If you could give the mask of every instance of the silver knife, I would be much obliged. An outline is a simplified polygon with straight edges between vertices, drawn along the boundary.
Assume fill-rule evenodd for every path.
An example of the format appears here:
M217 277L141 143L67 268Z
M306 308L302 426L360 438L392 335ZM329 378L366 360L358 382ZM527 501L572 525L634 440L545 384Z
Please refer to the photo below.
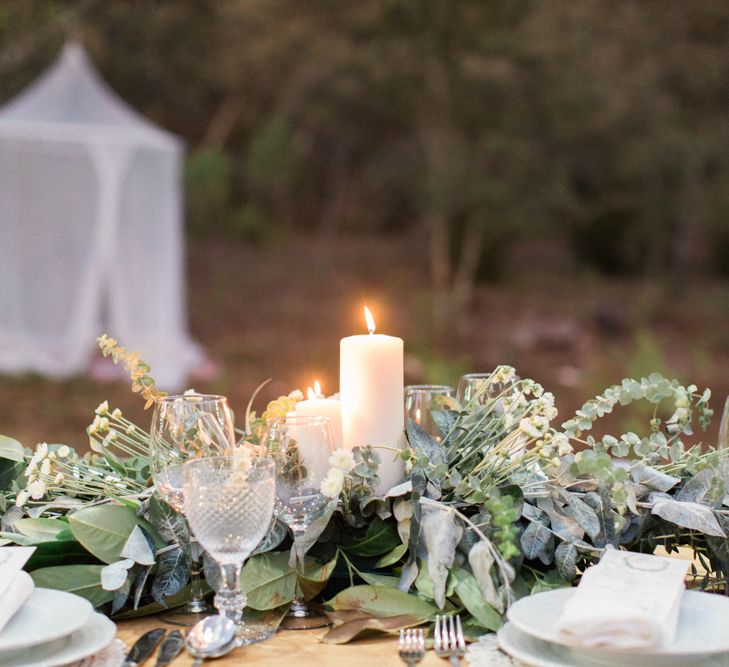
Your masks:
M160 647L155 667L165 667L171 663L178 655L184 647L185 639L183 634L179 630L175 630L166 636Z
M146 633L136 641L127 655L121 667L137 667L147 660L155 650L160 641L167 631L163 628L157 628Z

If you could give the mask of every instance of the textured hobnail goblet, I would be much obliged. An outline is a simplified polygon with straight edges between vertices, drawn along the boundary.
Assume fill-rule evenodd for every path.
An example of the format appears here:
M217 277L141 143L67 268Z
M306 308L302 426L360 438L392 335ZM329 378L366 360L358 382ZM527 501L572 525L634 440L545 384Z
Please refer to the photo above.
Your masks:
M219 590L214 599L214 605L221 615L234 621L238 625L237 638L240 646L265 640L275 632L273 627L250 627L244 624L242 618L246 600L240 584L240 576L244 562L267 533L273 514L275 495L275 465L273 460L266 458L233 457L204 458L188 461L183 468L185 511L191 530L201 545L220 566L221 580Z

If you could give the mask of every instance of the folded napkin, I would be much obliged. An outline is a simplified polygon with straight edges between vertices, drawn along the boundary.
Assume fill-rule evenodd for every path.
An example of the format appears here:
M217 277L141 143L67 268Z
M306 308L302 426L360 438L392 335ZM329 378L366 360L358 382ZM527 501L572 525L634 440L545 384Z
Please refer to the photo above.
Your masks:
M0 633L7 623L20 608L31 594L34 588L33 579L21 569L36 547L0 547Z
M567 601L556 623L557 630L566 643L576 646L622 650L647 650L671 643L675 637L682 595L685 589L685 577L690 563L677 559L613 550L608 550L598 564L586 570L573 596Z

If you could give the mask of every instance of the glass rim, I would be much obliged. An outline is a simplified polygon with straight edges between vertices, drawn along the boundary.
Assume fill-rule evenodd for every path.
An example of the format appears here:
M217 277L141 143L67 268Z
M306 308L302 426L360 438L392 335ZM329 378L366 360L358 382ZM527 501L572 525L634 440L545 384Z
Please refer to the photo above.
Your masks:
M331 425L332 420L330 417L315 415L308 416L306 415L288 415L284 417L277 416L267 419L265 424L277 423L297 425L316 425L330 423Z
M489 372L481 372L467 373L462 375L460 379L487 379L493 375L493 371Z
M167 403L193 398L202 399L198 402L213 402L222 401L227 403L228 400L226 396L217 394L207 394L195 392L194 393L180 394L170 394L158 397L155 400L156 403Z
M191 467L197 464L208 463L216 461L244 458L239 455L233 454L222 454L220 455L200 457L186 460L180 464L184 467ZM255 466L257 467L261 465L264 467L275 467L275 458L268 456L251 456L250 459L255 462Z
M406 385L404 390L406 394L410 391L455 391L455 387L450 385L438 384L414 384L412 385Z

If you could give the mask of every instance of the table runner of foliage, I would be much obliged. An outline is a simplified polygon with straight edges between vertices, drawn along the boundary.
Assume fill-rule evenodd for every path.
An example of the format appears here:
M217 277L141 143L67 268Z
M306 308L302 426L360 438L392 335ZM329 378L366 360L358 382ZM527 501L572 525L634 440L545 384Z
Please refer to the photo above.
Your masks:
M441 610L462 612L470 636L496 629L513 599L546 589L569 585L609 547L652 553L660 545L670 553L680 546L690 546L706 572L691 571L698 587L729 593L729 453L706 444L688 444L694 424L705 430L711 420L710 393L654 373L638 380L626 379L585 403L575 415L558 425L554 397L531 379L517 379L513 368L500 365L466 406L445 398L432 413L440 431L440 442L413 422L408 423L400 453L369 445L337 458L344 472L323 517L314 522L301 541L293 546L285 528L277 522L244 567L242 579L249 609L279 618L293 599L298 582L307 598L323 602L334 625L324 641L346 642L366 631L388 631L428 622ZM149 456L149 433L104 402L98 408L88 432L91 451L81 455L66 445L40 443L33 452L11 438L0 436L0 544L34 545L36 549L27 566L37 585L76 592L117 620L152 613L184 603L189 595L188 527L182 516L153 495ZM655 407L644 432L595 437L590 433L597 420L635 401L646 401ZM159 395L148 365L106 336L99 338L102 351L130 370L132 390L143 395L149 407ZM301 396L296 392L271 402L260 417L248 410L242 447L256 449L265 418L288 413ZM379 462L394 455L403 458L406 477L383 497L375 495ZM215 567L205 558L205 574L209 587L216 587Z

